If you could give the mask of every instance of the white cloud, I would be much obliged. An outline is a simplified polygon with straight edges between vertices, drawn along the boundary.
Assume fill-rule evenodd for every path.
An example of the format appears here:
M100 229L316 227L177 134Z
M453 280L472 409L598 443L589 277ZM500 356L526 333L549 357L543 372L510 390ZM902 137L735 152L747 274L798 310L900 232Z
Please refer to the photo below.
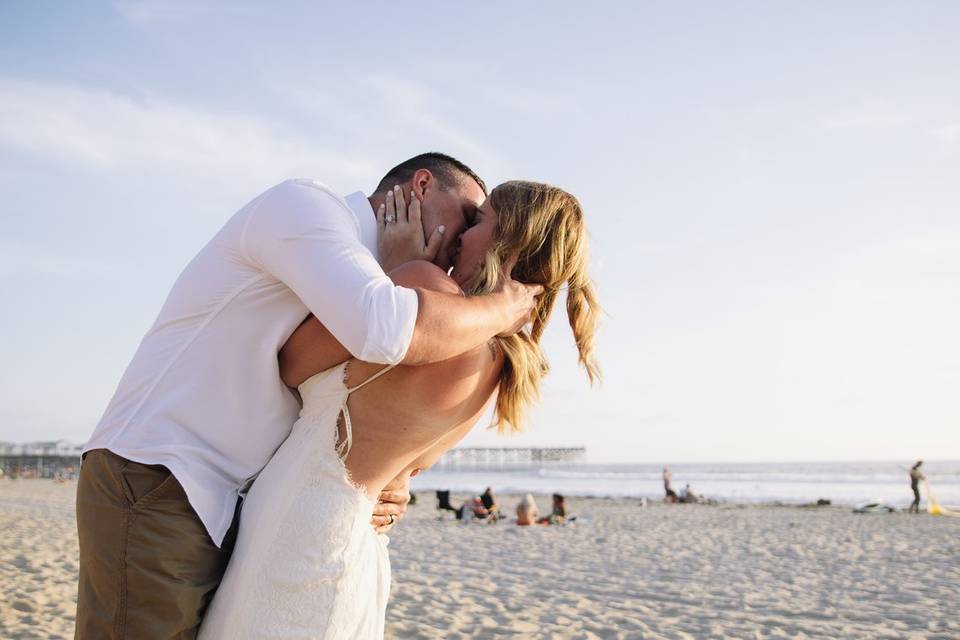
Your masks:
M380 73L366 73L330 81L323 85L310 85L297 76L274 75L264 80L270 92L286 105L300 111L303 116L314 121L320 118L335 124L336 134L353 148L364 149L376 158L378 171L386 170L389 164L426 151L440 151L459 157L478 171L493 170L499 175L509 175L509 161L491 144L473 132L479 124L468 119L460 97L469 90L443 92L435 87L406 78Z
M372 92L375 98L369 103L380 106L394 132L414 140L420 139L442 146L438 150L449 148L456 149L456 153L463 154L470 164L481 162L499 163L497 153L487 144L477 139L440 112L438 108L442 98L427 86L391 76L371 74L356 80L359 86Z
M848 109L825 118L822 123L825 128L834 130L875 132L895 130L911 126L923 119L916 113L885 104L869 104Z
M578 102L561 93L552 93L534 89L524 89L497 87L487 87L482 90L483 96L493 105L523 116L534 116L541 117L561 115L567 117L579 107Z
M192 0L188 2L183 0L122 0L114 3L115 10L129 23L140 26L162 21L180 20L186 18L195 18L201 15L228 10L235 11L238 7L231 4L222 4L201 0Z
M960 143L960 122L956 122L936 127L935 127L930 131L933 136L948 144L953 144Z
M137 100L103 91L0 79L0 145L65 162L76 163L92 170L145 175L157 172L243 181L297 175L324 175L326 181L366 179L378 168L373 162L356 154L346 154L318 148L281 130L275 124L250 115L229 113L156 99Z
M821 120L821 126L825 129L833 131L855 133L883 133L907 131L922 135L929 135L949 145L960 142L960 123L951 120L950 110L931 105L896 105L880 103L873 103L837 112Z

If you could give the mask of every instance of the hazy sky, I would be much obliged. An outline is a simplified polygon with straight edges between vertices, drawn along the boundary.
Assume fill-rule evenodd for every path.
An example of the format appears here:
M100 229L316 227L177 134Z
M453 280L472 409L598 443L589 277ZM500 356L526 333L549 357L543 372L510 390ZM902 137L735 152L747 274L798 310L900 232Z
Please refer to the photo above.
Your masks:
M594 273L607 314L599 341L606 382L592 391L578 370L563 314L556 316L545 344L554 368L528 433L508 441L478 430L468 444L586 445L593 461L774 460L960 458L960 7L955 3L585 3L580 2L386 3L295 4L174 2L41 3L7 1L0 4L0 323L0 440L86 439L179 270L231 214L252 197L288 176L312 176L343 192L372 188L389 166L423 150L442 150L466 160L492 183L519 177L555 182L582 199L592 233Z

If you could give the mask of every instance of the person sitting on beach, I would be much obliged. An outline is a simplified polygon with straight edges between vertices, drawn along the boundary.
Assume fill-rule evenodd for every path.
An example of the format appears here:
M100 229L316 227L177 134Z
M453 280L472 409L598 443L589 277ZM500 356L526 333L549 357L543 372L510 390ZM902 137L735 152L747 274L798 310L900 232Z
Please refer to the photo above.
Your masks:
M484 507L490 516L495 520L501 518L503 516L495 497L492 492L492 487L487 487L484 493L480 496Z
M679 501L682 503L695 503L699 501L699 497L691 488L689 482L681 492Z
M481 496L475 496L474 498L463 503L457 513L457 520L469 521L473 519L485 519L490 515L488 511L485 507Z
M539 515L539 510L532 494L528 493L523 496L517 507L517 520L516 524L520 526L528 526L536 523Z
M563 524L567 518L567 511L565 497L560 494L554 493L552 496L552 511L550 515L540 519L538 522L542 524Z
M668 467L664 466L662 475L665 493L664 501L670 503L674 503L678 501L678 497L676 493L672 488L671 481L671 474Z

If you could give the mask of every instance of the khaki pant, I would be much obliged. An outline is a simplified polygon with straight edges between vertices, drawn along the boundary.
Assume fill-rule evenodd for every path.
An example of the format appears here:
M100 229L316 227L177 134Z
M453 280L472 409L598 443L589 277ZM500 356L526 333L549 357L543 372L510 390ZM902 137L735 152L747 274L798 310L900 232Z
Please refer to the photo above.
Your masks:
M105 449L97 449L86 453L81 467L77 492L77 517L80 551L79 587L75 636L76 640L113 639L157 640L195 638L201 618L223 576L235 538L236 520L221 549L217 548L189 503L181 485L169 470L159 465L146 465L127 460Z

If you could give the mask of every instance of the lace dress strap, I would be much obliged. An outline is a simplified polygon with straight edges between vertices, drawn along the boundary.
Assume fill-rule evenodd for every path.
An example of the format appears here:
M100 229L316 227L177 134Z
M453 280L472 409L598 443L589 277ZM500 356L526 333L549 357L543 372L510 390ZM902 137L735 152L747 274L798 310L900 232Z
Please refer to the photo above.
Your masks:
M372 375L362 382L352 387L347 388L341 409L341 415L343 416L344 436L344 440L336 447L337 454L341 460L345 462L350 450L352 446L352 425L348 407L347 405L350 394L359 389L393 369L396 365L390 365L383 368Z
M348 394L361 388L396 367L398 365L388 365L375 373L362 382L352 387L346 389Z

